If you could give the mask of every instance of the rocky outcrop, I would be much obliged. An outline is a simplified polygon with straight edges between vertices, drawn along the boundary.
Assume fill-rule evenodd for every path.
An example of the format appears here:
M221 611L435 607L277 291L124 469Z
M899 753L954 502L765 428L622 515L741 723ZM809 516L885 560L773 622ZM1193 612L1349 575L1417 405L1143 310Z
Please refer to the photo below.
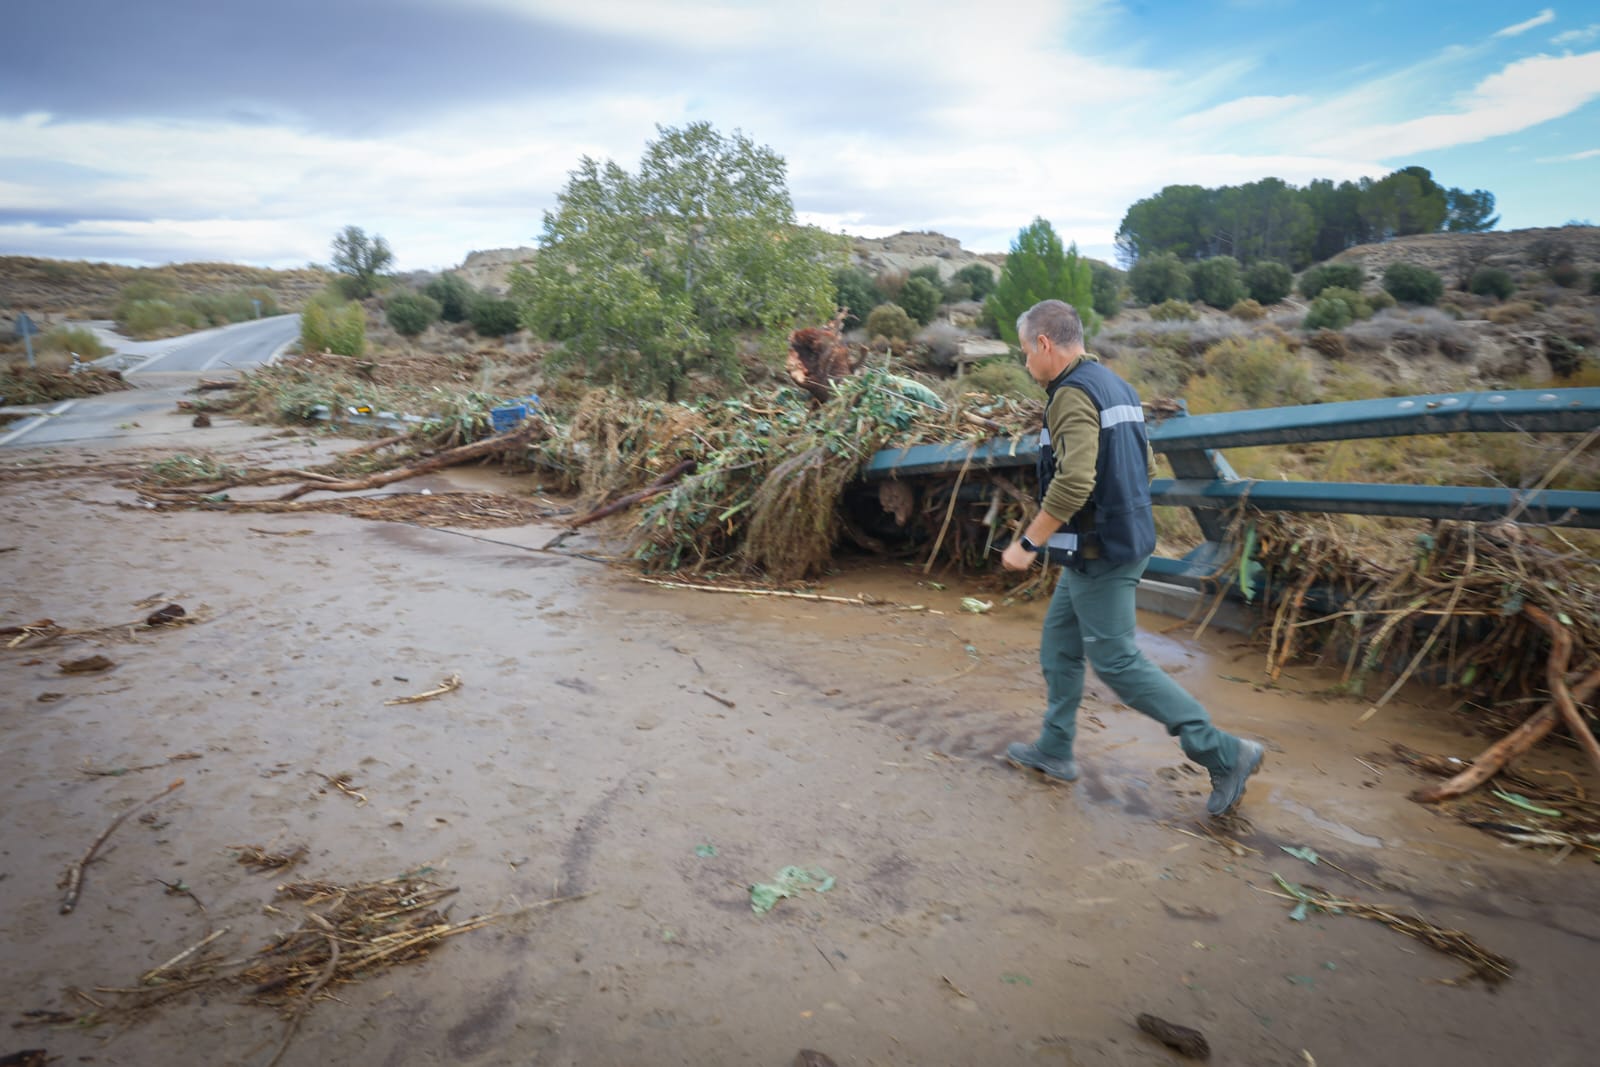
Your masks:
M874 275L892 271L910 271L930 264L939 270L941 278L947 280L966 266L979 262L987 264L997 275L1006 257L1001 253L978 254L963 249L958 240L933 232L901 232L885 238L852 237L851 263Z
M460 276L475 288L503 296L508 291L510 274L513 268L519 265L529 263L537 256L537 249L530 247L517 247L469 252L461 265L450 272Z

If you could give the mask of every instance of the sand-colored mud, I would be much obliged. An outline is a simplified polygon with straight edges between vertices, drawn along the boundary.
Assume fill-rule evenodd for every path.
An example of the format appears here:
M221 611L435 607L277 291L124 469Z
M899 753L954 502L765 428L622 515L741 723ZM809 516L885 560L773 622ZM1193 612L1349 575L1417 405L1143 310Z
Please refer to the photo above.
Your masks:
M93 475L0 483L1 623L47 618L79 626L139 617L135 604L159 595L203 614L192 627L0 655L0 993L5 1051L44 1046L71 1064L262 1064L277 1044L281 1019L229 996L173 1003L132 1027L9 1029L29 1009L90 1010L68 987L120 986L223 924L231 952L255 950L287 921L262 912L276 879L236 865L228 845L310 846L300 875L338 880L380 879L426 864L457 886L454 918L585 892L585 899L455 938L428 960L338 988L304 1020L286 1064L787 1064L802 1046L824 1050L842 1064L1161 1064L1176 1060L1133 1025L1141 1011L1201 1029L1222 1064L1561 1064L1590 1062L1600 1029L1590 1006L1600 944L1600 867L1514 851L1406 801L1408 771L1360 764L1393 741L1464 756L1477 748L1442 711L1399 702L1356 729L1363 706L1317 698L1325 679L1292 669L1279 690L1257 690L1258 657L1232 640L1148 634L1144 647L1206 701L1225 726L1269 741L1269 763L1244 802L1243 857L1193 836L1207 786L1160 731L1091 684L1075 787L1051 787L994 759L1007 741L1033 736L1041 691L1033 651L1041 604L962 615L959 590L919 586L920 572L888 565L846 570L829 588L934 609L906 611L661 590L589 560L531 551L555 531L538 527L457 532L325 515L148 514L114 507L132 495ZM1289 922L1272 873L1418 909L1516 960L1520 970L1499 991L1452 986L1459 964L1376 924L1342 916ZM112 817L181 774L187 782L144 823L129 819L90 868L80 905L63 917L56 880ZM838 883L755 916L745 887L791 864L825 869ZM1310 845L1382 891L1281 853L1279 845ZM98 652L118 665L102 675L64 676L56 661ZM462 689L422 704L386 706L455 672ZM202 758L116 778L83 770L149 764L188 751ZM318 776L347 773L369 801L363 806ZM494 485L477 472L403 488ZM184 882L206 906L166 893L159 880ZM1578 767L1543 750L1535 765Z

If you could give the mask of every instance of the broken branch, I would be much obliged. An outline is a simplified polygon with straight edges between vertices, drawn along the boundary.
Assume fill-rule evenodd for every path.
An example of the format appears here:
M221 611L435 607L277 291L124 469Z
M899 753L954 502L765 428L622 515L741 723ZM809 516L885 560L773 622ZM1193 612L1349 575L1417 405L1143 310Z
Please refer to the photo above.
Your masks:
M311 491L352 492L376 488L510 450L530 443L536 437L548 435L548 427L539 419L528 419L518 430L445 451L414 465L378 473L360 479L302 484L279 497L283 501L295 500Z
M60 914L69 914L74 910L81 893L85 869L105 842L129 815L156 802L182 786L185 780L181 778L175 780L159 793L137 804L118 815L94 841L82 857L69 866L60 886L67 891L60 909Z

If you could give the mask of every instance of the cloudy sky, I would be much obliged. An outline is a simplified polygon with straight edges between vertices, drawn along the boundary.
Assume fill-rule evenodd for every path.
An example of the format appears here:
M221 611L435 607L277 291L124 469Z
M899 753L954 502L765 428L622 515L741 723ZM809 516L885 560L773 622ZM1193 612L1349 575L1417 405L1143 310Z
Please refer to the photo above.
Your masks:
M403 269L450 267L471 250L532 243L567 174L584 154L633 166L655 127L704 120L770 145L788 160L792 198L802 218L836 231L878 236L904 229L943 231L978 251L1000 251L1037 214L1087 251L1110 259L1112 237L1128 205L1168 184L1359 178L1415 163L1430 167L1441 184L1493 190L1507 229L1600 218L1600 9L1590 0L1561 7L1363 0L623 0L24 0L4 10L6 56L0 66L0 252L147 264L209 258L287 267L327 259L330 236L347 222L387 236Z

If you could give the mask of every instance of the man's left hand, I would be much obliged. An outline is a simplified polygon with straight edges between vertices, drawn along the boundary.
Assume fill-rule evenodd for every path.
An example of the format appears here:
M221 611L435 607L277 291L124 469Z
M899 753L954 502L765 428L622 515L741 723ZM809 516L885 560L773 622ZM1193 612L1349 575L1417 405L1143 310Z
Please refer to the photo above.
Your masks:
M1019 539L1011 543L1004 551L1002 555L1002 564L1005 569L1015 571L1024 571L1029 569L1037 559L1036 554L1023 547Z

